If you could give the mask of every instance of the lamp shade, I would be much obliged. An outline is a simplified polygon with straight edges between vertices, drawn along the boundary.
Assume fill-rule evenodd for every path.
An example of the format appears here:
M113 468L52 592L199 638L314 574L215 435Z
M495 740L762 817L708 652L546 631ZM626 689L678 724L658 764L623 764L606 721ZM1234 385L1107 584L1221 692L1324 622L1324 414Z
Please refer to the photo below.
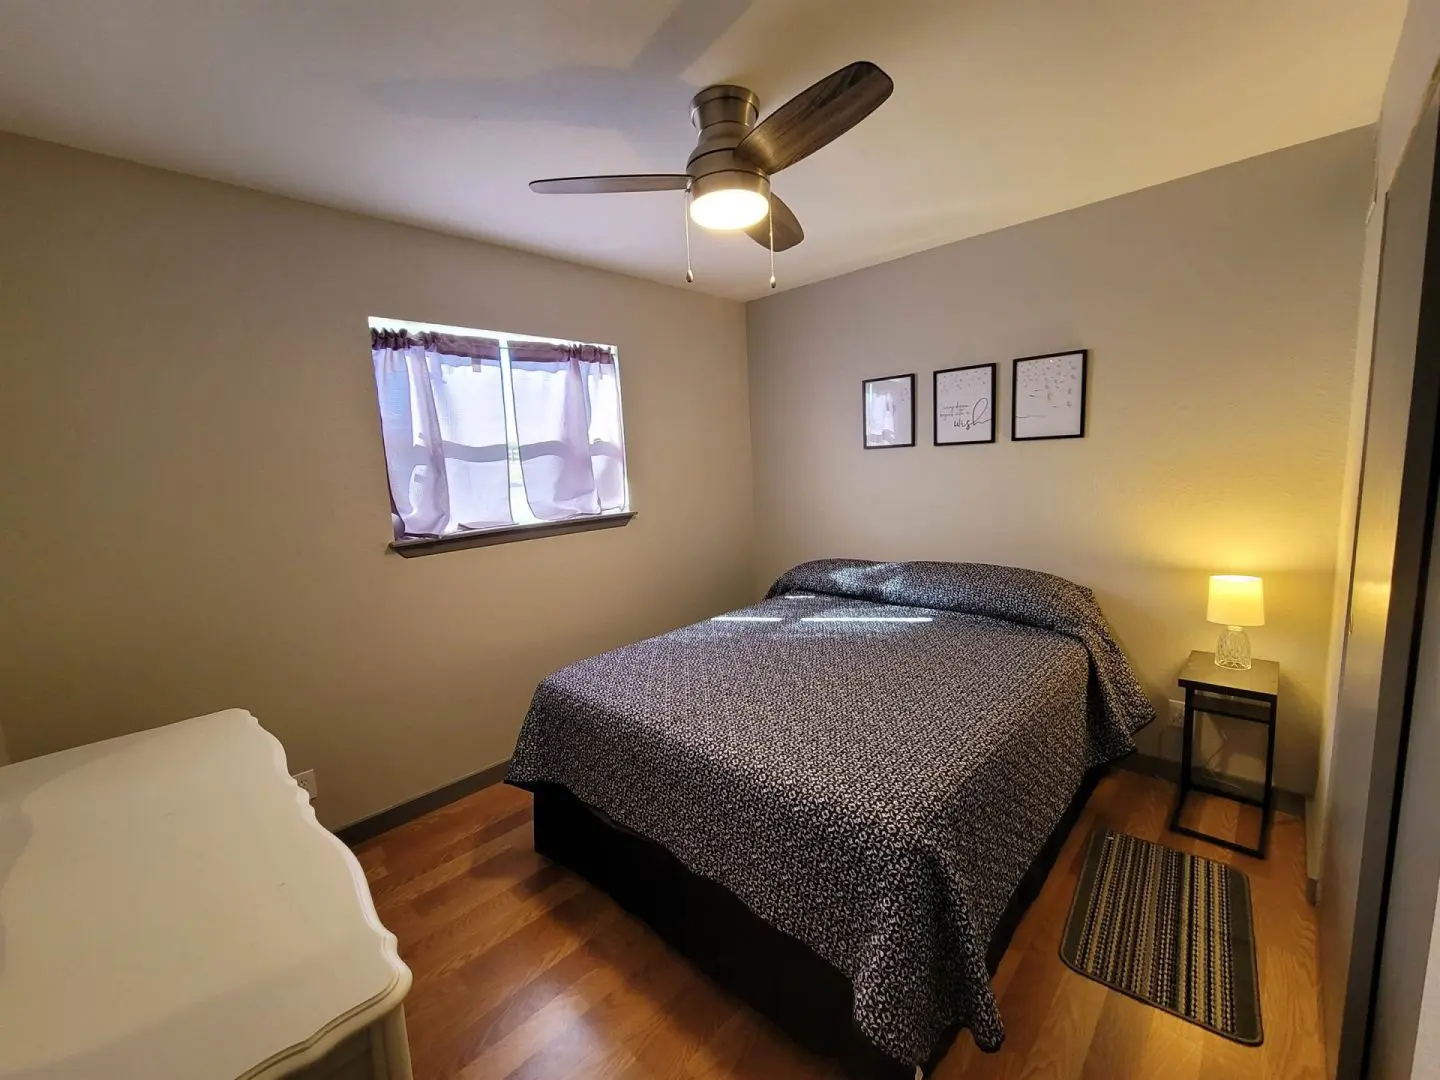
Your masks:
M1261 578L1253 576L1215 575L1209 578L1207 621L1230 626L1264 626L1263 582Z

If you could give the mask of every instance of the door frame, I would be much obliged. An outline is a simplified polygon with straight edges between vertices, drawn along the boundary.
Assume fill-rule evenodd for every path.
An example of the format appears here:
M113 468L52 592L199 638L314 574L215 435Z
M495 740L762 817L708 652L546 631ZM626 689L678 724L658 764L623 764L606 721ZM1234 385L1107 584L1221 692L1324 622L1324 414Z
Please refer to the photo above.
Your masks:
M1369 1074L1380 983L1380 971L1408 751L1412 708L1436 513L1437 482L1440 478L1440 426L1436 420L1440 407L1440 152L1438 148L1431 165L1431 187L1406 444L1397 517L1395 550L1379 682L1375 734L1339 1042L1335 1056L1337 1080L1361 1080ZM1386 194L1374 343L1378 339L1384 278L1384 248L1390 228L1390 197ZM1440 108L1433 93L1418 123L1440 131ZM1364 495L1364 458L1356 517L1358 538ZM1347 639L1354 591L1354 567L1347 597ZM1368 446L1370 399L1367 391L1366 442Z

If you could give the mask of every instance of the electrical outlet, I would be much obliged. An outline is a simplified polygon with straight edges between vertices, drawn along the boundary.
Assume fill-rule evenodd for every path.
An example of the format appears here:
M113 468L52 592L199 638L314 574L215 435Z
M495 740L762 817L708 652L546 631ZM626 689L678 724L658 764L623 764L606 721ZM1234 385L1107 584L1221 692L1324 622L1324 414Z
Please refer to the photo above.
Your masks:
M306 770L293 775L293 779L305 791L312 802L318 798L318 784L314 770Z
M1169 725L1172 727L1183 727L1184 723L1185 709L1184 701L1168 700L1169 712Z

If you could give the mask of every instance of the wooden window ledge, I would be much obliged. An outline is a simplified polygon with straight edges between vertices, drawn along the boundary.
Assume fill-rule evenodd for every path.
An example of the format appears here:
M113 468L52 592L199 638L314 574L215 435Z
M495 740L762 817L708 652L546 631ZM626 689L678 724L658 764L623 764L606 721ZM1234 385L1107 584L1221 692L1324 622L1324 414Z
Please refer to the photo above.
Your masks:
M411 558L467 548L490 546L550 536L615 528L628 524L636 516L634 511L611 513L573 518L562 521L515 525L490 529L462 532L439 537L406 538L393 541L390 545L391 550L406 558Z

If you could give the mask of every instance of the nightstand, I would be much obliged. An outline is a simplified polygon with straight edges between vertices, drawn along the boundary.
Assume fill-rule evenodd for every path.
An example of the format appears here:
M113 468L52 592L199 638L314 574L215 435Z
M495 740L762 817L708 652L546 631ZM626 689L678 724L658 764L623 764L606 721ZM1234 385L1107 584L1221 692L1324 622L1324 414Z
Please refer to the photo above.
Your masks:
M1279 665L1275 661L1255 660L1250 670L1235 670L1215 666L1213 652L1192 651L1178 678L1179 685L1185 689L1183 745L1178 797L1169 824L1170 831L1209 842L1249 856L1265 858L1272 813L1275 740L1278 701ZM1259 799L1225 790L1193 779L1194 725L1197 711L1259 723L1268 728L1265 774L1263 795ZM1180 824L1186 798L1192 790L1261 808L1261 822L1258 846L1251 847L1207 834Z

